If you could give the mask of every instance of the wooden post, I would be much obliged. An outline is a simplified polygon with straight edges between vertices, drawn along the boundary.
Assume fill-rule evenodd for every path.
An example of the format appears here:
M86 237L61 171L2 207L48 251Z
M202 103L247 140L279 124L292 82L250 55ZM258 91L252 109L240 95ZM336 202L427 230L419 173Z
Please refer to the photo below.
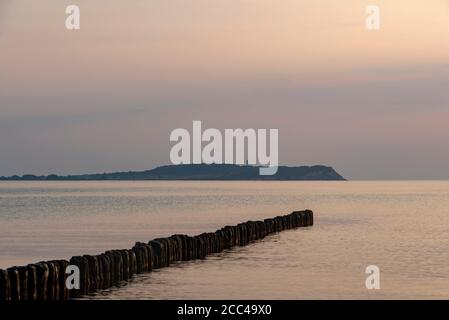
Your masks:
M8 272L5 270L0 269L0 302L3 301L9 301L11 300L10 289L10 283L9 279Z
M10 290L11 300L14 301L20 301L20 281L19 272L16 266L11 268L7 269L8 274L10 283Z

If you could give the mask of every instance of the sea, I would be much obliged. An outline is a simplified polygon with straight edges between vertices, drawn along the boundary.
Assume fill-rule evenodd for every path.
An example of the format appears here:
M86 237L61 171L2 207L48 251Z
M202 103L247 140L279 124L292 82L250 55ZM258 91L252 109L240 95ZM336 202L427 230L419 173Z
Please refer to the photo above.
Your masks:
M314 211L314 226L274 234L244 247L238 247L209 256L203 260L175 263L171 267L136 276L131 282L87 296L83 299L399 299L449 299L449 181L324 181L320 182L242 181L124 181L46 182L34 181L30 182L0 182L0 268L85 254L98 254L110 249L131 248L136 241L145 241L178 233L192 235L214 231L224 226L286 214L295 210L310 209ZM372 265L378 268L379 289L373 289L366 285Z

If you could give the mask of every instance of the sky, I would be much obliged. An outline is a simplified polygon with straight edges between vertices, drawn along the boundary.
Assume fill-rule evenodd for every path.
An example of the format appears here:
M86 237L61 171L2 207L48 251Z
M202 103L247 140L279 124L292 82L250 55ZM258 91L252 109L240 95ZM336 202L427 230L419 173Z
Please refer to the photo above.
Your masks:
M0 175L27 174L70 174L150 169L158 165L170 163L170 132L176 128L192 129L192 120L201 120L204 128L279 128L279 163L285 165L303 165L322 164L332 166L347 179L449 179L449 0L348 0L344 1L324 0L127 0L90 1L86 0L0 0ZM81 8L81 30L71 31L65 29L65 7L73 3ZM367 5L378 5L381 11L381 29L369 32L365 26Z

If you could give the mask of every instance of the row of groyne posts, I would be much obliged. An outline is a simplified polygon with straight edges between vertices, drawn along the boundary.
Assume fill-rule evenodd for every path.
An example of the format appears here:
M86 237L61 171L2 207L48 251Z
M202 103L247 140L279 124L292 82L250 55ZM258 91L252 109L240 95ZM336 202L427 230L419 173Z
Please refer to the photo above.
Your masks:
M0 301L27 301L64 300L78 298L96 291L111 288L131 279L134 275L149 272L155 269L167 267L173 262L204 259L207 255L220 252L235 246L244 246L255 240L261 239L271 234L285 230L313 225L313 212L309 210L295 211L290 214L260 221L249 221L233 226L227 226L211 233L205 233L195 236L180 235L176 234L166 238L160 238L152 240L147 243L137 242L132 249L116 250L111 250L99 255L91 255L75 256L68 260L55 260L41 262L24 266L12 267L6 270L0 270ZM79 284L70 290L67 281L70 274L69 270L74 266L79 270Z

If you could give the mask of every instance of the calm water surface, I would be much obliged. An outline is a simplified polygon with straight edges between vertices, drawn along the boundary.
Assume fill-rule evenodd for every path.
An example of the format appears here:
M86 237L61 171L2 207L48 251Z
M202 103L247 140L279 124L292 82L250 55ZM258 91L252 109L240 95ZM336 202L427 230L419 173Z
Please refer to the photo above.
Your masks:
M136 242L177 233L195 234L212 231L227 224L234 224L251 219L260 219L288 213L294 210L309 208L315 212L315 226L276 234L245 247L240 247L211 256L205 260L183 263L145 275L140 275L128 284L87 297L91 299L159 299L163 298L212 299L265 299L378 298L382 299L401 298L449 298L449 182L379 182L0 182L0 268L81 254L98 254L108 249L129 248ZM381 290L369 291L365 288L365 267L372 264L379 266L381 273Z

